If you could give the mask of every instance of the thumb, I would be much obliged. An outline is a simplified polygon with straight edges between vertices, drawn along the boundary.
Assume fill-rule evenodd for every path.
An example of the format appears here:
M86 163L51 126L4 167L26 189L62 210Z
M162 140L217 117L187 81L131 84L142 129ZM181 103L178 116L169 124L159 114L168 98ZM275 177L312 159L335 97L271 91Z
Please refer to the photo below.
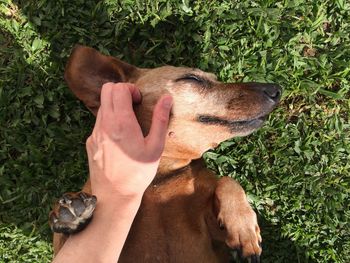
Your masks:
M146 142L148 150L151 156L156 156L158 159L162 153L164 148L165 140L167 134L167 130L169 122L169 117L173 101L172 97L169 95L163 95L158 101L154 108L151 127L149 133L146 138Z

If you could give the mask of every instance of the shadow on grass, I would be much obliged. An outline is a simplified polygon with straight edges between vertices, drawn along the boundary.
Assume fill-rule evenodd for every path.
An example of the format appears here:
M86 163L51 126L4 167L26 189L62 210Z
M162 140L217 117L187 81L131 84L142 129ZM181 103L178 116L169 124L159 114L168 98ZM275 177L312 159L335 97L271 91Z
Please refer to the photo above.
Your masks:
M8 176L1 178L1 196L3 200L0 214L1 222L14 223L26 229L38 228L38 232L47 238L51 236L46 222L52 201L66 191L73 191L79 189L86 179L87 169L84 142L93 124L93 118L70 93L63 80L64 65L72 47L78 43L94 47L105 53L120 57L130 63L140 66L149 67L167 64L197 67L207 70L209 65L201 63L201 55L196 48L200 45L194 36L201 29L191 22L191 18L179 19L175 16L169 16L165 21L157 23L154 28L149 21L142 23L135 19L130 19L130 13L116 4L114 7L108 6L100 1L50 1L14 1L23 15L33 24L39 37L49 43L49 50L41 50L49 56L46 62L49 66L44 69L39 65L29 64L25 61L29 54L23 51L22 45L5 32L6 44L11 52L8 56L9 60L4 64L11 64L9 75L18 79L8 79L8 85L1 98L1 105L5 114L1 117L9 126L1 133L6 146L1 158L7 161L4 169ZM263 256L264 262L306 262L305 253L297 250L296 246L290 240L282 238L278 227L272 226L267 222L263 222L264 252ZM119 11L110 16L109 8L114 8ZM15 86L15 89L8 88L10 84Z

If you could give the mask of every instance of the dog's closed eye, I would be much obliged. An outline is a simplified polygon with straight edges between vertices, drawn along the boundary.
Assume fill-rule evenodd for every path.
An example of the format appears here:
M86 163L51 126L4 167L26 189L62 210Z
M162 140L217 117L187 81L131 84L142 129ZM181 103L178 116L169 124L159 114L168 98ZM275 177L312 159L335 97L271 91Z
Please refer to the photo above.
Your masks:
M194 74L187 74L175 80L175 82L183 81L188 82L194 82L192 83L197 84L205 88L210 88L211 86L211 82L205 78L202 77Z

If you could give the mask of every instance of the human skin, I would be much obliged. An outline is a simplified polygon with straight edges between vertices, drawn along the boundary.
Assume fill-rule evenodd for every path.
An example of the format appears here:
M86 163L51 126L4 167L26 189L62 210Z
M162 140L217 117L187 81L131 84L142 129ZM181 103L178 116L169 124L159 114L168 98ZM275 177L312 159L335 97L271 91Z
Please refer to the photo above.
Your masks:
M164 146L172 103L172 98L169 94L162 96L154 107L152 122L149 134L144 137L133 110L132 103L141 103L141 95L139 91L132 83L107 83L102 86L101 99L101 105L98 112L95 126L91 135L87 140L86 145L88 157L92 192L98 199L93 219L85 230L70 236L54 259L53 263L86 262L117 262L132 223L140 204L144 192L155 176Z

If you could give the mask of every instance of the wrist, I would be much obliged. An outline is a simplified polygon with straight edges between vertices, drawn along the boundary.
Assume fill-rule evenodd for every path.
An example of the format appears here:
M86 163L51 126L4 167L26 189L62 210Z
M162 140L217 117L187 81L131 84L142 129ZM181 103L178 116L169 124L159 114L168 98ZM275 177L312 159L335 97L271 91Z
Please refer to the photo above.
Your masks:
M127 214L129 211L131 215L132 214L136 211L137 211L141 203L142 198L142 194L124 196L117 193L96 193L97 200L96 211L96 212L100 211L104 211L107 213L114 213L112 212Z

